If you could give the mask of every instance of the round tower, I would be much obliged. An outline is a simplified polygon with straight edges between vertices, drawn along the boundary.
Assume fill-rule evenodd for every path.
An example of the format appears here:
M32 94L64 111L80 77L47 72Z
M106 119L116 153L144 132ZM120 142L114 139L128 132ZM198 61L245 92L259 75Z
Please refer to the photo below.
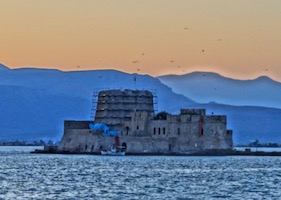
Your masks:
M108 90L99 92L95 116L95 122L102 122L112 126L119 126L123 124L127 121L131 119L133 113L137 111L141 111L146 112L152 117L154 116L154 111L153 94L146 90Z

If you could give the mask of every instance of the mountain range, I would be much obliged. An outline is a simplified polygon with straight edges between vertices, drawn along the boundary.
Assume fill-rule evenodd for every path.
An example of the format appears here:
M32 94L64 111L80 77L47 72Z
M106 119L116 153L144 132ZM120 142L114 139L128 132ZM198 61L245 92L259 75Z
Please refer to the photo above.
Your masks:
M229 78L224 77L216 73L206 72L194 72L189 74L181 75L167 75L158 77L159 80L164 84L172 88L174 92L181 94L196 101L196 102L203 103L213 102L231 105L244 106L250 105L251 106L260 106L276 108L281 108L281 83L273 80L268 77L264 76L259 77L253 80L237 80Z
M63 133L63 121L67 119L78 120L92 120L92 110L95 106L95 95L98 91L108 89L146 89L152 91L157 97L155 107L156 111L166 111L173 114L179 113L180 108L206 108L208 114L220 114L227 115L228 121L228 128L233 130L235 144L242 143L247 143L253 140L258 139L264 142L281 142L279 127L281 116L281 111L274 99L269 101L270 91L276 94L278 93L274 90L281 89L280 83L274 81L266 77L262 77L251 81L242 81L225 78L217 74L204 72L204 73L199 72L188 74L178 77L172 75L157 77L153 77L148 75L134 74L130 74L114 70L66 71L68 72L52 69L22 68L18 69L10 69L4 65L0 65L0 141L13 140L25 140L30 141L42 139L45 140L60 140ZM242 101L239 95L246 96L236 91L236 99L228 99L221 90L228 92L227 87L235 87L237 81L250 91L259 90L263 87L267 87L268 99L257 96L255 101L251 101L244 96L243 102L250 102L242 105ZM208 78L214 82L212 86L205 79L205 89L203 83L199 83L197 75ZM204 94L200 95L196 88L208 92L210 96ZM220 95L211 94L211 88L215 89ZM222 83L222 80L226 81L229 85Z

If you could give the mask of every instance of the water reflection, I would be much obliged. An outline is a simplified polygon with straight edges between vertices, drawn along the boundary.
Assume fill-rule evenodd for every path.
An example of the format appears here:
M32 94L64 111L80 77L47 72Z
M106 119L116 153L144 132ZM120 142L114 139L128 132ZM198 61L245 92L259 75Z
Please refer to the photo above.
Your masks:
M281 158L277 157L198 157L154 156L138 156L108 157L85 155L59 155L29 154L28 151L11 148L10 151L3 150L1 146L0 151L0 199L120 199L234 199L278 199L281 195Z

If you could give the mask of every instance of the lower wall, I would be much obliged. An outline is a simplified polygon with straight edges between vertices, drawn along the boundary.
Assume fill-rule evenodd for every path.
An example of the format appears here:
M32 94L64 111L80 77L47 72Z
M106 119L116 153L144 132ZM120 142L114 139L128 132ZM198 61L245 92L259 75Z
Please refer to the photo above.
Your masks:
M186 137L182 136L174 137L167 137L157 138L149 136L141 136L137 137L131 136L119 136L120 145L126 145L126 152L129 153L184 153L192 151L197 151L209 149L232 149L232 136L226 135L204 135L199 138L193 137ZM102 133L95 131L87 129L69 129L64 131L65 132L58 148L59 151L64 151L82 153L99 153L101 149L109 149L115 142L114 137L104 137Z

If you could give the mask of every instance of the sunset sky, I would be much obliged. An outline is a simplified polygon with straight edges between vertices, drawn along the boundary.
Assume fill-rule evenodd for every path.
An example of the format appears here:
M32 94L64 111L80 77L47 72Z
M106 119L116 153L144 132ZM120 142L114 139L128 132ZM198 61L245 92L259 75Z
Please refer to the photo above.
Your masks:
M132 73L136 72L156 76L166 74L182 74L194 71L210 71L219 73L225 76L241 79L250 79L265 75L281 82L281 0L275 0L82 0L0 0L0 63L12 68L28 67L53 68L68 70L114 69Z

